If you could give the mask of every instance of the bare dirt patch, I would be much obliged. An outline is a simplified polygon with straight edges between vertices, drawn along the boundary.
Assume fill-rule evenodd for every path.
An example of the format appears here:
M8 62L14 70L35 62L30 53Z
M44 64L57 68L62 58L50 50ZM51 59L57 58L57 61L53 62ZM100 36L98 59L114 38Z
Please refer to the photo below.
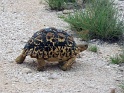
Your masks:
M46 70L47 71L41 72L36 71L36 63L35 59L32 59L28 56L24 63L24 64L19 65L14 62L15 58L20 54L21 50L29 38L30 37L31 37L33 33L42 28L52 26L63 29L67 29L68 24L64 22L60 19L57 16L56 12L52 12L47 10L46 9L45 3L43 3L39 4L40 0L2 0L4 1L0 1L0 14L1 12L0 19L0 38L1 36L0 43L0 93L110 93L111 89L115 88L116 92L117 93L122 93L121 89L118 86L121 81L124 80L124 74L123 67L119 67L118 65L111 65L113 64L108 65L109 63L109 57L116 54L116 53L120 53L121 49L117 44L111 44L103 43L105 44L100 44L96 42L95 43L98 47L99 48L98 53L93 53L87 50L81 53L81 58L77 58L76 61L71 70L65 72L60 70L57 66L48 66ZM121 7L124 7L124 1L119 1L121 2Z

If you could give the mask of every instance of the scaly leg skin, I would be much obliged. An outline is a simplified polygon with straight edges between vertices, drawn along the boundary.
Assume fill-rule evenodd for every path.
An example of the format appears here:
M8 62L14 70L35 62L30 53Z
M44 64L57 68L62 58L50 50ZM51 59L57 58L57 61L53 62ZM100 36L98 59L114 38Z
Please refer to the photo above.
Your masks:
M64 65L60 67L63 71L65 71L69 69L70 69L74 62L76 58L75 56L74 58L70 58L67 62L66 61Z
M22 54L15 59L16 63L19 64L23 63L24 59L25 61L26 56L23 55L24 51L23 50Z
M39 71L44 71L46 64L45 60L43 59L37 59L38 64L37 69Z
M66 62L63 61L59 61L58 66L60 69L64 64Z

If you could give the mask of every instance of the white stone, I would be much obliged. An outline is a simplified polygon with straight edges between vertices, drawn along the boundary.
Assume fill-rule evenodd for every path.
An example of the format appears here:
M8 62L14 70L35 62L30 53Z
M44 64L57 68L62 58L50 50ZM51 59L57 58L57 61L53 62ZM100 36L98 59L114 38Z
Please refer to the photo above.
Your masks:
M22 72L27 74L32 73L31 69L27 68L23 68Z

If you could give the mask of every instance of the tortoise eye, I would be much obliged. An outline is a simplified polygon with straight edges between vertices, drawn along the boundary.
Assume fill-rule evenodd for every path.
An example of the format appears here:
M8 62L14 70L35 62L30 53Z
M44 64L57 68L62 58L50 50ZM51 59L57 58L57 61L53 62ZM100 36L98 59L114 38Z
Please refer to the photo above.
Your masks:
M52 42L55 42L55 39L52 39Z
M88 47L88 45L85 45L85 47Z
M50 36L47 36L47 39L50 39Z
M33 44L33 40L31 39L27 42L31 44L32 42Z
M64 37L60 37L60 39L64 39Z

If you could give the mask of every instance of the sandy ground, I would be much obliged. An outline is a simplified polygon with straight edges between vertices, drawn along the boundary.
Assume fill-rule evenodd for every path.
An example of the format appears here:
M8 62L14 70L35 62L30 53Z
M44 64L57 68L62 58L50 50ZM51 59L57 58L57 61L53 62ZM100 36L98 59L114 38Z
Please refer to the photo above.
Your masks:
M28 56L24 63L20 65L15 63L15 58L20 54L22 49L26 42L32 35L33 33L42 28L52 26L63 29L67 29L68 24L64 22L60 19L57 17L56 12L52 12L47 10L46 9L45 3L39 4L40 0L0 0L0 93L110 93L111 89L115 88L116 92L117 93L123 93L121 89L118 86L124 78L124 67L120 67L116 65L109 64L109 57L121 52L121 51L120 47L116 44L109 44L105 43L101 45L98 41L91 44L97 44L98 48L99 48L98 53L93 53L87 50L81 53L81 58L77 58L76 61L71 70L65 72L59 69L56 65L47 67L46 71L42 72L40 72L36 71L36 60L29 57ZM123 11L124 4L124 1L120 1L119 4Z

